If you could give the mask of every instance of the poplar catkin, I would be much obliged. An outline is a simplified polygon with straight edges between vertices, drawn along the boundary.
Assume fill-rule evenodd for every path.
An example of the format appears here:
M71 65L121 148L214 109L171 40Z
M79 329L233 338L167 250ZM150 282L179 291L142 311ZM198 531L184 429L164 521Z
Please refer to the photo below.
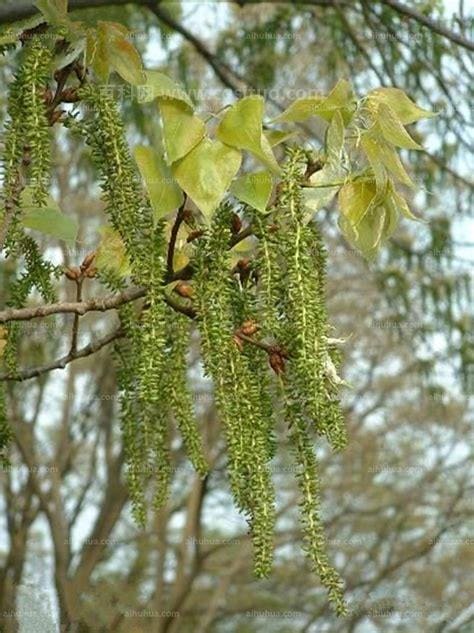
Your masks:
M9 464L8 453L8 448L13 438L13 434L7 418L6 391L5 383L0 383L0 468L7 468Z
M49 124L44 96L44 92L50 77L51 50L43 44L40 37L34 35L26 44L22 54L22 59L18 70L10 89L8 103L8 113L9 119L6 125L4 152L2 158L3 190L2 196L5 212L11 214L11 218L5 244L9 252L16 252L18 241L22 233L17 223L21 212L20 197L23 188L28 184L31 190L33 203L42 206L46 203L49 190L51 158L51 144Z
M175 312L167 306L166 313L167 354L166 361L166 376L165 395L170 398L169 406L183 440L186 449L186 453L198 474L203 478L208 472L209 466L204 455L203 445L193 410L192 401L187 382L187 366L186 357L190 342L190 326L188 318Z
M254 377L233 339L234 330L231 296L232 292L229 268L228 246L230 235L230 210L224 206L216 212L210 232L198 247L195 286L198 320L205 371L214 381L216 401L225 432L228 450L229 463L228 467L231 487L237 506L248 516L254 548L254 568L257 576L266 576L270 571L273 549L272 545L275 516L273 487L267 463L268 457L268 447L266 436L267 423L262 421L259 409L255 410L248 396Z
M163 282L165 271L163 223L155 224L150 204L143 194L125 137L124 128L117 107L108 94L96 87L87 85L79 92L93 115L82 122L69 121L70 127L84 135L100 173L103 195L112 225L124 242L130 262L133 280L146 288L146 297L139 324L135 323L131 315L124 315L124 325L133 345L128 351L128 368L122 363L123 407L125 441L130 442L128 463L129 477L133 490L134 512L140 523L145 521L144 492L138 489L146 487L150 472L154 473L154 502L157 507L166 502L171 474L168 441L167 415L161 401L165 386L165 358L166 326ZM132 429L140 440L130 438ZM135 374L133 378L126 375L133 370Z

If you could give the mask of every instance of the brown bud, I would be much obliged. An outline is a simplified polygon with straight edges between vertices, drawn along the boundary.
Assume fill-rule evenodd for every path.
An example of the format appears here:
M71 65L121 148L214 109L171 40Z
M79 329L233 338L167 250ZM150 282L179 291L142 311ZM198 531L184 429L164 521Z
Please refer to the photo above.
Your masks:
M233 340L234 342L237 346L240 352L242 352L244 347L243 342L238 335L233 335Z
M190 232L187 238L187 242L189 243L197 239L203 235L204 231L199 229L197 229Z
M64 273L68 279L75 281L77 281L81 276L81 272L79 268L77 267L69 267L65 269Z
M240 231L242 227L242 222L240 218L236 213L232 213L231 220L231 230L233 234L238 234Z
M52 112L49 119L50 125L54 125L61 117L63 115L64 111L60 110L56 110Z
M188 225L193 223L194 219L192 210L190 209L184 209L182 213L182 218L184 222L184 223Z
M251 336L257 332L259 328L258 324L255 321L251 320L246 320L242 325L240 329L241 332L247 336Z
M92 266L90 267L89 267L85 273L86 277L91 278L95 277L97 273L98 270L97 267Z
M282 374L285 370L285 362L283 358L279 352L272 352L269 356L269 362L271 367L277 375Z
M62 102L67 102L71 103L76 102L80 100L80 98L77 93L77 89L75 88L69 88L67 89L62 91L60 97Z
M60 68L62 69L57 69L54 73L53 77L56 82L59 82L67 71L65 71L65 68Z
M176 285L174 289L175 292L182 297L186 298L190 298L194 295L194 290L191 285L190 285L185 282L181 281L176 284Z
M80 267L81 271L85 271L89 269L92 264L95 257L95 252L91 252L85 257Z
M46 105L48 105L52 103L53 99L53 93L51 89L50 88L46 88L44 92L44 100Z
M237 263L237 268L241 271L247 271L250 265L250 259L248 258L241 258Z

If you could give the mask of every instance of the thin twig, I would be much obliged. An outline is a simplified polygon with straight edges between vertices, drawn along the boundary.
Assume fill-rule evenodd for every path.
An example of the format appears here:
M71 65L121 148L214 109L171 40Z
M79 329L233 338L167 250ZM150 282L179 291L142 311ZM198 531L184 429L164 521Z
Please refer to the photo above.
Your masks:
M71 352L60 358L46 365L27 369L21 370L14 374L4 373L0 374L0 381L21 381L37 377L43 374L56 369L63 369L71 362L78 359L86 357L98 351L102 348L118 338L124 335L123 329L119 328L118 329L97 340L90 343L78 350Z
M77 343L79 327L79 321L80 315L76 313L74 319L72 330L71 344L70 353L74 353L77 349ZM76 302L82 302L82 291L83 279L81 278L76 280Z

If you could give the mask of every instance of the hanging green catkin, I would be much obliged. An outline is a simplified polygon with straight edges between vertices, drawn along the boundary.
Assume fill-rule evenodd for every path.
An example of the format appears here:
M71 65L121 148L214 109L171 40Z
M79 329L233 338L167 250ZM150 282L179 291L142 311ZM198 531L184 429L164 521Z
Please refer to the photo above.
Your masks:
M276 421L272 398L277 397L272 392L272 383L269 371L267 355L255 346L248 344L242 344L242 355L246 363L248 370L252 375L253 379L248 386L248 397L252 404L252 409L259 412L262 432L267 446L267 461L271 460L274 456L276 451L276 441L274 430ZM245 323L254 323L260 336L262 330L259 320L261 316L258 307L256 289L248 278L243 284L240 279L234 278L232 285L231 305L233 310L233 323L235 332Z
M137 264L140 279L147 289L146 302L141 317L140 329L138 373L140 412L142 418L143 438L155 472L155 488L154 503L156 507L161 507L167 498L171 476L171 471L168 442L168 418L166 409L163 403L163 395L166 383L165 368L166 320L165 312L166 308L162 286L165 273L163 226L159 223L153 230L153 239L148 253Z
M0 468L8 468L9 464L9 461L7 452L13 437L13 434L7 418L6 393L6 385L5 382L0 383Z
M101 176L101 185L108 215L114 229L118 232L126 247L135 280L140 283L140 266L146 261L152 235L153 223L153 215L149 203L145 200L125 136L124 125L117 107L112 98L97 86L87 85L80 89L79 94L85 105L92 114L81 123L71 117L66 124L80 134L85 136L87 144L91 147L93 159Z
M237 506L248 515L254 547L254 569L257 576L267 575L270 570L273 551L272 545L275 516L273 487L267 463L268 449L263 428L267 429L268 423L262 423L260 409L254 410L248 395L250 387L254 378L244 358L233 339L234 332L231 299L231 284L228 246L230 235L230 215L228 207L222 206L215 214L210 232L205 238L201 238L196 258L195 295L205 372L213 379L216 401L224 428L228 450L230 484Z
M51 68L52 50L44 44L41 36L33 36L27 46L26 57L23 67L24 77L21 87L21 111L22 117L21 124L26 147L24 148L30 159L29 176L32 193L32 199L35 204L42 206L46 205L50 185L51 147L50 128L44 96L45 89L49 81Z
M279 261L278 234L276 230L272 232L268 220L264 220L258 212L253 215L253 224L256 228L256 234L258 238L257 269L259 275L257 304L259 308L260 317L262 328L262 334L278 340L281 323L281 305L284 294L284 283L282 277L282 268ZM276 225L272 228L277 229Z
M285 166L279 199L278 218L283 228L279 239L280 263L285 272L286 294L283 307L284 321L279 331L290 358L282 380L285 414L290 430L290 440L299 468L297 475L298 485L302 496L301 513L305 543L305 551L315 571L328 591L330 601L340 616L346 612L343 594L343 584L337 573L329 564L319 504L320 490L316 459L309 433L307 419L312 417L317 433L326 435L335 448L342 448L345 438L340 432L342 421L334 414L336 403L331 402L328 387L328 362L330 358L327 341L328 327L324 293L325 277L325 255L322 243L316 227L305 223L300 184L305 162L305 154L302 150L292 149ZM332 409L328 414L328 404Z
M135 307L132 303L121 305L118 311L121 328L125 334L114 343L114 357L116 369L118 390L120 398L120 421L126 468L126 477L132 508L132 514L136 522L141 525L145 524L146 518L146 505L145 494L148 479L151 473L146 462L145 446L142 440L141 421L138 409L137 363L139 358L137 351L140 339L139 330L139 324ZM117 276L116 272L110 269L103 269L100 273L100 278L109 289L116 292L124 289L125 285L123 280Z
M336 570L330 565L327 554L327 546L320 514L320 487L317 463L312 444L307 430L301 405L297 392L292 391L291 386L286 393L286 417L291 423L290 441L299 469L296 475L301 496L300 513L304 537L304 549L314 572L319 575L322 584L328 591L329 599L338 615L345 615L347 611L343 590L343 583Z
M98 87L88 85L80 90L80 96L94 115L81 123L71 119L68 124L74 130L85 135L86 141L92 149L92 155L101 175L101 185L108 215L113 226L124 242L131 265L133 280L147 289L144 306L138 329L129 332L133 339L132 353L136 357L131 364L136 370L132 394L128 393L132 385L125 385L123 396L127 428L136 427L140 445L136 444L130 452L129 470L134 490L135 503L134 508L135 516L142 524L144 520L144 501L137 487L145 486L149 471L153 469L155 489L154 502L156 506L162 505L167 497L171 475L166 412L160 401L165 384L164 367L166 334L165 329L165 307L162 284L165 272L163 224L159 223L155 226L150 203L144 197L125 137L124 126L116 105L110 97ZM131 398L135 398L135 407L131 402Z
M327 342L329 328L324 295L325 266L326 262L324 248L316 226L305 223L305 211L301 191L301 181L306 159L304 150L292 149L289 154L281 185L278 214L282 229L279 241L280 261L285 271L284 277L286 292L284 303L284 322L280 330L281 341L291 357L288 367L288 380L297 391L305 405L304 410L313 420L318 433L327 437L334 449L342 449L346 442L342 416L337 416L337 402L332 400L328 391L328 364L330 359Z
M4 151L2 159L3 185L2 195L5 212L10 218L5 244L9 252L16 252L19 246L18 242L22 233L17 223L21 212L20 205L20 197L24 186L29 185L33 203L42 206L46 203L49 189L51 158L51 148L50 129L44 97L44 92L50 77L51 51L38 36L33 36L25 45L20 66L10 89L8 104L9 121L6 126Z
M166 311L166 321L167 345L168 351L166 359L166 388L164 393L169 400L169 406L182 437L187 455L199 475L203 477L209 472L209 466L204 455L203 447L193 410L192 401L187 382L187 368L186 355L189 347L191 334L189 319L183 315L178 314L167 306Z

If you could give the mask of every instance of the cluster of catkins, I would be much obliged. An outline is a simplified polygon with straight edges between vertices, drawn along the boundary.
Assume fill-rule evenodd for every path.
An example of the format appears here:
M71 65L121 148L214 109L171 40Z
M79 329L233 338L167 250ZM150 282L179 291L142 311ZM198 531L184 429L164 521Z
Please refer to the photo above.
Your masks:
M248 520L254 548L254 566L257 577L268 576L272 564L275 517L275 494L269 465L276 451L275 424L283 414L297 465L296 474L301 495L301 520L307 556L339 614L345 611L341 580L328 561L319 504L319 481L313 443L313 433L326 437L335 450L345 447L346 436L337 396L340 380L337 375L338 354L330 340L325 302L325 251L317 226L306 222L300 188L308 160L304 149L289 149L274 205L266 217L247 207L242 211L253 226L257 242L256 255L251 264L254 274L244 277L232 273L230 245L234 210L225 202L216 211L209 225L194 243L192 300L200 339L204 369L213 382L215 399L227 446L229 480L234 500ZM209 472L187 382L187 355L193 322L167 305L165 291L167 247L163 221L155 221L149 201L141 187L127 144L119 111L110 96L92 84L84 84L78 94L85 108L83 117L68 116L65 125L85 139L100 176L104 201L111 224L125 245L133 283L147 289L142 305L126 304L118 309L123 335L114 345L121 402L121 422L133 516L140 524L146 521L148 485L153 483L156 508L166 501L171 478L169 420L174 419L196 471L203 477ZM49 187L49 131L44 102L39 96L47 83L48 50L35 40L25 48L23 63L11 90L10 117L3 160L5 197L15 205L14 216L19 215L18 180L30 174L35 204L44 205ZM34 243L13 220L6 248L24 256L26 267L12 296L15 305L23 305L33 285L46 297L50 297L52 271L41 259ZM263 350L234 335L244 321L258 324L258 337L267 344ZM100 278L110 289L121 290L126 282L112 270L104 270Z

